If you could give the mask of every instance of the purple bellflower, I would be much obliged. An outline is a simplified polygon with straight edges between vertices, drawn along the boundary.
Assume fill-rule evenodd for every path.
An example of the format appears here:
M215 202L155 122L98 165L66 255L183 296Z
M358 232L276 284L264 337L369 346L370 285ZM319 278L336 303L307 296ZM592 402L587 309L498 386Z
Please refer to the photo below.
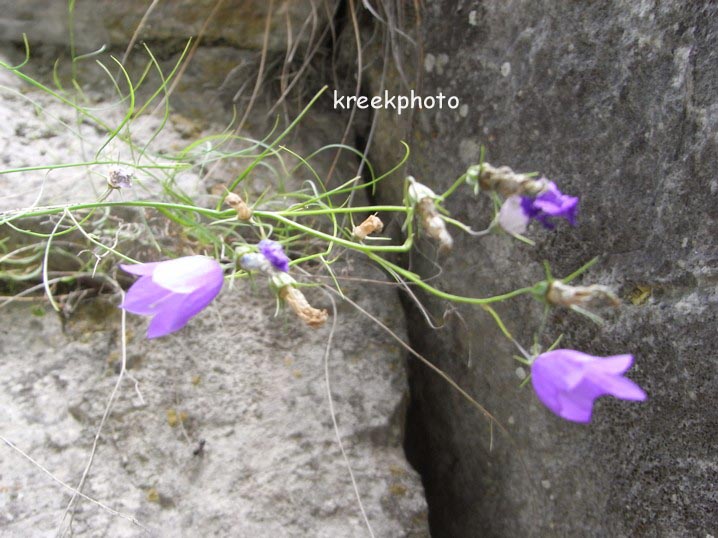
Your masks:
M633 362L633 356L629 354L606 357L596 357L577 351L565 349L557 349L539 355L532 364L531 369L532 383L539 400L558 416L570 421L585 423L590 422L594 400L600 396L609 395L625 400L642 401L646 399L646 393L635 383L622 375L630 368Z
M258 245L260 253L271 263L273 267L280 271L287 272L289 271L289 259L284 252L282 245L274 240L265 239L260 241Z
M552 218L564 218L573 226L575 226L578 209L579 198L562 194L554 182L547 181L545 190L534 197L523 195L514 195L507 198L501 208L499 215L499 225L510 233L520 234L525 231L531 218L537 219L545 228L554 229Z
M224 277L222 268L218 262L206 256L189 256L166 261L133 265L119 265L123 270L140 277L129 289L120 307L134 314L154 316L147 330L147 338L161 337L176 331L185 326L192 317L208 306L221 290Z

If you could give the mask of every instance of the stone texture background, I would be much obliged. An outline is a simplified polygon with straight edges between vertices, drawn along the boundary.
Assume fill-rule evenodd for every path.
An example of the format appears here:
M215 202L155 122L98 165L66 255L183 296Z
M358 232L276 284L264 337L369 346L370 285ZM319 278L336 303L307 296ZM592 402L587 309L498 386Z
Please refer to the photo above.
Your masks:
M367 534L333 430L327 402L322 358L330 326L313 332L288 315L274 318L275 301L271 294L243 284L223 293L217 303L174 337L148 341L144 338L145 320L129 317L128 371L138 382L143 401L136 395L132 379L126 377L100 441L84 494L142 522L152 536L363 536ZM85 304L65 323L51 311L20 303L4 308L0 347L3 359L0 369L0 433L65 482L75 486L87 462L92 441L119 370L120 315L113 303L96 301ZM419 478L406 462L401 446L406 390L405 370L395 342L349 305L339 305L337 332L330 358L330 376L340 430L368 515L377 536L427 536L425 502ZM4 537L53 536L70 496L43 472L3 443L0 455L0 528ZM77 511L73 528L75 536L147 536L140 528L83 500ZM399 302L379 301L367 290L346 288L348 295L386 321L402 320ZM318 293L313 302L332 308L328 301ZM206 441L202 455L193 455L201 439Z
M432 536L716 536L718 499L716 322L718 317L716 223L718 138L718 7L708 2L614 0L598 3L541 0L469 1L432 0L421 13L416 50L395 32L389 60L383 61L382 26L364 12L364 93L377 94L385 66L389 91L409 93L392 67L400 56L409 81L417 74L422 95L455 94L463 105L456 111L379 112L371 156L376 168L390 168L402 150L397 141L407 139L413 152L405 171L440 192L477 160L483 143L489 162L523 171L539 171L582 199L578 228L530 229L535 249L498 235L478 240L457 234L454 252L439 260L443 271L431 281L446 291L484 297L542 279L541 261L547 260L560 277L597 255L601 261L582 280L614 286L625 303L601 328L573 313L553 310L540 341L545 345L564 332L565 345L597 355L632 352L637 359L629 375L646 389L650 400L640 404L601 399L589 427L562 422L539 404L529 387L522 389L512 349L485 313L421 297L443 328L429 331L417 308L406 302L407 327L414 346L462 384L509 430L509 437L492 427L445 383L412 360L405 449L425 482ZM207 345L216 357L238 344L231 323L257 324L271 313L267 298L257 294L237 312L236 293L188 327L187 337L166 348L132 340L144 354L135 365L148 405L138 407L127 385L108 439L101 449L88 491L178 535L181 527L227 534L232 523L221 515L241 513L248 534L363 535L348 482L321 408L320 355L323 336L274 319L254 341L242 341L249 369L222 360L211 367L200 358ZM4 325L22 329L3 332L3 431L26 440L25 448L70 480L77 476L111 381L116 324L82 328L91 312L63 331L54 317L32 318L21 307L3 311ZM358 420L340 426L362 462L355 467L379 536L426 535L418 480L398 453L402 379L396 349L377 332L375 338L387 347L369 372L346 360L348 377L334 382L336 394L352 394L342 412ZM175 95L190 118L227 115L212 96L221 85L231 94L258 64L266 2L242 2L252 13L221 12ZM22 537L39 526L52 532L64 503L46 477L7 448L2 450L3 508L3 529ZM16 43L25 30L35 42L66 46L65 2L1 2L0 36ZM147 5L130 10L119 3L79 3L77 16L83 53L106 43L122 49ZM214 3L198 1L199 19L170 11L189 5L160 2L143 36L171 60ZM334 3L277 2L268 49L272 61L284 56L286 13L293 28L328 19ZM532 340L542 307L526 297L498 307L513 333L527 346ZM28 150L69 151L52 127L28 117L26 136L11 139L22 163ZM456 196L446 203L452 214L478 230L491 219L488 197ZM83 502L75 532L90 535L104 526L115 535L133 535L137 530ZM345 118L316 110L302 136L321 145L335 140ZM368 340L362 317L357 331L337 339L338 356L359 357ZM427 276L437 273L432 245L422 242L405 264ZM166 421L169 409L188 412L189 441ZM374 307L394 320L400 315L388 294L371 294ZM338 54L353 72L353 35L345 31ZM384 2L382 7L396 14L403 5L403 28L409 33L415 20L407 4ZM380 200L396 202L403 174L377 194ZM302 340L278 360L266 358L290 336ZM200 436L208 440L204 458L190 455ZM266 441L283 428L289 435L267 449ZM215 337L200 350L191 335ZM178 117L166 132L171 138L184 122ZM318 441L310 455L304 431ZM12 111L23 100L14 95L6 109ZM4 112L4 126L12 124L16 114ZM340 77L349 89L355 84L349 75ZM192 126L181 138L200 135ZM146 496L155 487L157 503ZM245 391L254 394L247 409ZM227 0L224 9L240 5Z
M99 45L122 48L127 46L145 15L146 19L138 37L138 43L145 41L158 44L182 41L196 37L205 25L204 39L211 44L257 51L263 47L267 14L270 13L270 28L267 44L270 51L285 51L289 43L306 47L332 17L336 6L336 0L278 0L271 2L251 0L183 0L169 2L137 0L118 2L111 0L92 1L76 0L72 18L79 55L99 49ZM27 0L20 2L1 0L0 7L3 16L0 20L0 33L6 41L21 41L24 32L31 42L66 47L71 27L67 1Z
M482 143L489 162L523 171L538 171L557 182L564 192L581 196L579 225L548 232L534 225L529 232L536 249L499 235L481 239L458 235L454 253L439 260L443 271L432 282L443 290L474 296L488 296L542 280L541 260L549 260L555 275L564 276L597 255L601 261L582 281L614 286L625 302L603 329L571 312L552 310L541 343L545 346L563 332L565 346L600 355L633 352L637 360L629 376L645 388L650 398L643 404L600 400L590 426L565 423L543 408L528 387L519 391L514 352L487 315L477 309L457 308L440 331L429 330L417 309L409 305L409 327L414 345L460 382L508 428L511 440L494 430L444 382L418 364L412 365L408 452L425 478L433 536L710 536L718 530L718 455L714 446L718 436L717 285L718 119L718 9L713 2L668 2L438 1L427 3L419 36L425 55L421 68L423 95L457 95L464 107L453 111L415 111L412 118L381 112L373 158L388 167L402 150L395 141L406 138L413 152L405 171L440 192L477 160ZM528 347L540 320L541 306L526 297L498 307L510 330ZM453 216L479 230L491 219L489 198L457 195L445 204ZM406 261L426 277L438 273L430 244ZM375 93L380 85L379 70L367 73L367 93ZM424 297L439 321L449 305ZM406 92L395 72L386 83L397 93ZM385 189L382 199L397 200L397 190ZM632 302L643 290L651 292L645 301Z
M275 300L260 278L253 284L239 281L179 334L151 342L144 338L146 319L129 316L128 372L139 382L140 400L130 379L126 378L103 432L84 493L136 519L155 536L367 536L348 472L335 438L326 394L323 359L330 326L314 331L283 311L275 318ZM0 433L65 483L77 485L118 370L120 345L118 297L82 302L66 320L43 306L44 300L24 298L8 305L0 298ZM420 478L407 462L402 445L408 391L403 351L392 338L348 304L339 302L329 371L339 427L367 514L377 536L428 536L427 509ZM223 80L242 58L257 59L264 28L265 2L228 2L185 75L176 95L182 115L175 108L148 153L160 161L201 137L224 131L231 115L215 97ZM3 72L0 76L0 142L4 169L90 160L108 134L77 118L73 110ZM67 491L5 443L0 443L0 536L55 536L69 498ZM0 209L94 200L104 190L108 164L51 171L34 171L0 176ZM16 42L23 30L29 31L33 56L27 71L49 81L53 55L67 45L65 2L3 3L0 39ZM149 3L79 2L76 23L88 51L99 48L110 23L122 26L107 43L122 48ZM213 4L160 2L145 37L172 60ZM141 529L85 500L80 502L73 528L74 536L145 536ZM344 127L336 114L318 109L302 125L301 135L283 141L303 156L341 139ZM348 284L343 291L406 339L403 311L398 298L361 284ZM215 205L218 187L237 175L247 161L233 158L203 182L197 167L177 175L178 186L202 204ZM118 125L126 110L105 80L88 78L92 66L80 65L81 80L90 81L86 103L112 125ZM292 24L303 25L308 13L325 5L317 2L275 2L278 17L270 38L270 52L284 57L286 14ZM296 161L288 158L283 167L258 168L246 186L255 196L281 181L293 189L312 176L305 168L282 178ZM111 195L125 199L162 196L161 178L139 169L133 190ZM265 137L266 99L262 99L242 133L257 139ZM162 112L133 123L135 140L146 140L161 126ZM335 266L339 276L382 278L381 273L354 259L349 266ZM117 140L102 152L109 161L137 158ZM6 42L0 45L0 56L11 64L19 63L18 50ZM353 178L356 161L350 158L339 163L335 176ZM333 158L328 152L311 161L323 177ZM308 292L316 306L332 308L325 295ZM112 213L131 222L140 215L133 211ZM55 244L76 251L85 246L63 241ZM65 54L59 77L67 81ZM64 269L51 257L50 272ZM202 454L194 455L201 439L206 441ZM0 281L4 296L9 285Z

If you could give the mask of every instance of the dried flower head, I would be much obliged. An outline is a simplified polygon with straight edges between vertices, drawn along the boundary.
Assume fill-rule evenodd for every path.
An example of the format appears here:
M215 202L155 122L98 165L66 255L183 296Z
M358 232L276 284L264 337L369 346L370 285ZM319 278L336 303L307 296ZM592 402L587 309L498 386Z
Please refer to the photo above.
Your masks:
M375 232L380 233L383 229L383 222L375 215L371 215L364 220L361 224L353 228L353 235L357 240L362 241L369 235Z
M439 213L436 203L439 197L428 187L416 181L413 176L406 176L409 183L408 194L408 201L414 206L419 217L422 228L426 231L427 235L439 243L439 252L445 252L451 250L453 246L453 240L446 227L446 223Z
M533 196L545 189L547 180L544 178L537 179L521 173L517 173L507 166L495 167L486 162L480 165L473 165L467 170L466 177L467 183L476 184L483 190L496 192L506 197L518 194Z
M147 338L153 338L163 336L176 331L185 326L191 318L205 308L218 295L223 283L223 270L218 262L205 256L189 256L161 262L132 265L119 265L123 270L140 277L129 289L120 307L134 314L154 316L148 327Z
M539 355L531 365L532 384L539 400L557 415L567 420L586 423L590 422L594 400L601 396L608 395L625 400L642 401L646 399L646 393L635 383L622 375L630 368L633 362L633 356L629 354L606 357L596 357L578 351L566 349L557 349Z
M444 252L450 251L453 246L453 240L447 229L444 221L441 217L436 207L435 201L432 198L426 197L419 201L416 207L417 214L419 215L422 228L426 231L427 235L438 242L439 246L439 251Z
M599 285L581 286L572 286L565 284L558 280L555 280L550 283L546 296L546 300L551 304L559 306L569 307L576 306L589 309L593 308L612 307L616 307L620 306L620 301L616 295L607 287Z
M132 188L132 181L133 173L125 169L118 167L110 169L107 178L107 184L112 189Z
M407 181L409 182L408 193L408 197L411 204L415 206L422 200L426 198L429 198L433 200L437 198L437 196L434 191L425 185L420 183L412 176L407 176Z
M252 210L247 205L241 197L235 193L229 193L225 199L226 204L233 208L236 211L238 220L246 221L250 220L252 216Z
M279 289L279 296L290 306L297 316L309 326L313 328L321 327L326 321L328 317L328 312L324 309L320 310L313 307L309 304L306 298L300 290L291 285L285 285Z

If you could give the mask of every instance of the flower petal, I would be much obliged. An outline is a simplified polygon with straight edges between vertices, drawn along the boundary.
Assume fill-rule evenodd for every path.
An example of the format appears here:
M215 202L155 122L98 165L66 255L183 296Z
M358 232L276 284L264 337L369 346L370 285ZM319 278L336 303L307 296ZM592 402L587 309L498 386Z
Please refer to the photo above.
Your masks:
M603 374L594 374L590 375L591 382L602 388L602 394L610 395L620 399L636 401L644 401L647 397L646 393L633 381L622 376Z
M501 227L509 233L514 234L521 234L526 231L529 221L529 217L522 208L522 201L520 196L516 195L507 198L502 205L498 217L498 222Z
M597 358L591 362L589 367L591 371L600 372L607 374L618 375L622 374L630 368L633 362L633 355L627 354L601 358Z
M285 272L289 272L289 259L286 255L281 244L272 240L265 239L260 241L258 245L260 251L270 262L276 269Z
M165 302L162 309L157 313L148 327L147 338L155 338L169 334L178 330L184 327L192 317L208 306L221 290L222 284L220 280L219 285L215 284L201 288L190 294L175 294L172 299Z
M204 256L190 256L161 262L155 269L152 276L155 283L176 293L188 294L206 286L215 286L219 281L220 287L223 279L223 271L218 262L211 258Z
M189 319L189 316L185 317L182 316L183 312L182 306L188 295L178 294L173 294L168 300L163 303L164 308L160 309L156 312L149 325L147 331L147 337L150 339L167 335L184 327Z
M162 302L173 294L171 291L155 284L150 276L143 276L132 285L126 294L123 302L120 307L132 313L142 315L154 315L161 306Z
M572 393L561 393L558 398L559 404L559 409L554 411L559 417L575 422L587 423L591 420L593 404L593 399L589 398L578 397Z
M158 265L165 262L153 262L149 263L131 264L132 265L124 264L120 264L120 267L125 271L132 274L142 276L147 276L152 274Z

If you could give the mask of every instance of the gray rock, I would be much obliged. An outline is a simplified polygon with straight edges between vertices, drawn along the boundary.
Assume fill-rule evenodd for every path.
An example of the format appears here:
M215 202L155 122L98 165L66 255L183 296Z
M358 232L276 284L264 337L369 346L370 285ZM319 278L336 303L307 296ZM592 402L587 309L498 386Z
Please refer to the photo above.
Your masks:
M84 494L136 520L157 536L368 536L334 430L327 398L323 358L331 323L314 332L284 311L275 317L275 299L260 278L256 283L238 282L177 335L147 342L144 336L146 320L129 316L128 371L100 438ZM4 277L0 310L0 434L19 449L0 442L0 534L11 537L54 536L70 497L67 491L43 471L40 466L68 485L76 486L88 461L92 442L119 371L120 311L106 299L82 302L69 318L59 318L39 299L25 297L7 306L6 297L17 290L16 283ZM402 447L407 388L403 349L388 334L348 304L339 301L336 315L337 327L329 357L329 374L338 427L369 520L376 536L428 536L427 509L420 478L407 462ZM87 122L77 122L73 110L42 93L19 84L5 73L0 98L0 130L6 169L85 161L101 148L109 134ZM106 174L115 159L140 159L117 139L102 154L111 164L86 166L50 172L29 170L0 176L1 209L96 200L105 187ZM143 529L85 499L78 503L73 526L74 536L143 536ZM211 131L221 132L225 126L208 126L173 114L145 157L161 160ZM405 338L404 314L396 297L361 284L346 285L342 291ZM210 207L219 200L211 182L222 188L246 166L246 160L232 159L203 183L197 166L177 176L181 189ZM335 117L318 113L307 121L299 139L285 140L303 156L342 136ZM256 193L283 182L290 189L313 177L304 168L290 175L291 158L282 165L258 169L244 186ZM111 194L118 200L162 196L162 179L139 167L133 189ZM120 123L124 109L98 90L91 100L112 126ZM161 115L138 119L132 131L137 140L147 140L161 125ZM334 265L341 279L343 267L355 277L383 278L356 259L347 266ZM76 254L86 246L78 233L60 246ZM314 304L331 309L328 299L318 291L307 293ZM90 229L100 240L112 245L114 232ZM331 160L328 154L313 161L323 175ZM113 217L130 220L134 214L113 211ZM52 256L49 271L65 269ZM342 164L341 178L353 176ZM103 262L99 271L115 271ZM43 219L44 230L55 222ZM21 456L23 450L36 464Z
M143 0L131 0L123 2L106 1L99 3L76 2L72 17L68 11L68 3L43 0L25 0L21 2L2 0L0 4L0 34L3 40L20 42L24 33L32 43L67 47L72 30L79 55L97 50L103 45L110 47L126 47L134 36L137 42L184 42L188 39L197 37L204 26L203 40L215 44L222 43L231 47L257 50L262 48L268 11L272 5L269 37L267 42L268 50L282 52L293 46L307 47L325 26L334 9L334 2L328 0L294 1L282 0L272 3L257 1L247 2L207 0L171 2L147 2ZM141 22L143 27L135 37Z
M488 162L526 172L537 171L556 181L564 192L582 197L578 227L545 231L534 224L528 233L538 243L535 249L499 235L477 240L457 233L454 253L439 260L443 272L432 282L443 291L479 297L508 291L543 279L542 260L548 260L556 276L564 276L597 255L601 262L581 280L614 286L623 299L623 306L601 329L573 312L552 310L539 340L544 348L563 333L563 345L597 355L633 353L637 362L628 375L648 391L644 405L602 398L597 404L591 426L565 423L540 405L529 386L519 391L513 349L484 312L421 296L437 319L449 311L445 328L430 332L417 309L409 308L409 326L414 345L473 394L510 432L506 436L490 425L442 380L417 363L412 368L407 450L425 478L433 536L708 536L718 528L717 494L718 378L716 347L718 252L716 248L718 121L718 10L710 3L616 1L599 3L516 2L432 2L427 5L420 36L428 61L423 63L423 95L457 95L464 109L414 111L412 121L391 111L380 113L374 156L386 168L397 160L399 138L406 136L413 153L406 170L439 193L478 159L480 145L485 145ZM542 306L526 296L497 307L511 332L528 347L540 322ZM446 205L453 216L479 230L491 221L490 198L468 194L451 197ZM436 274L432 247L424 241L408 263L425 276ZM396 201L400 179L382 194L385 200ZM379 72L369 73L370 91L379 88ZM388 86L399 93L398 74L391 75Z
M144 339L145 319L129 317L128 371L102 434L84 492L92 498L135 518L156 536L363 536L367 534L331 422L322 359L330 332L330 324L314 332L285 312L274 318L275 300L260 281L254 291L247 281L225 291L218 302L174 336L151 341ZM3 310L0 433L66 483L76 485L87 461L91 444L120 367L120 317L118 308L100 300L83 305L65 324L51 311L16 303ZM401 448L406 383L402 360L394 340L349 305L340 304L329 364L331 387L340 432L369 518L377 536L426 536L425 503L417 475L407 464ZM0 458L3 463L0 526L4 536L45 536L55 531L70 495L38 468L3 443ZM87 501L80 501L73 528L77 536L141 536L141 529ZM377 301L368 290L353 286L344 291L380 318L401 325L403 314L397 302ZM332 308L320 293L310 295L314 304Z

